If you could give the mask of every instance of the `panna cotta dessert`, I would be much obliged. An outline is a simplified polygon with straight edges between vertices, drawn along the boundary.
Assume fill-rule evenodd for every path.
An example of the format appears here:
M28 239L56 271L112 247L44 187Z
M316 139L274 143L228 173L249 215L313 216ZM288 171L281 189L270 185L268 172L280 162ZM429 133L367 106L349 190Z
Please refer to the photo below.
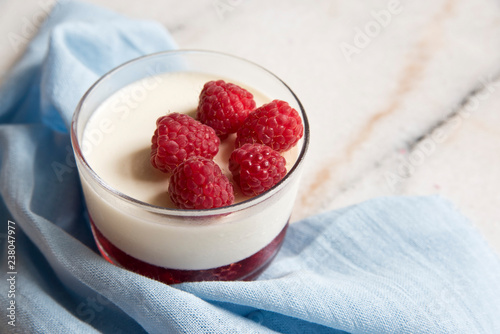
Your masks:
M110 262L135 272L169 284L190 281L213 280L242 280L255 278L270 262L282 244L298 189L301 164L308 144L308 124L300 103L284 84L262 68L237 58L216 53L176 51L139 58L114 70L97 82L82 99L73 120L72 140L93 233L100 252ZM265 121L256 117L252 124L247 115L236 128L221 117L220 126L204 118L200 91L214 91L209 85L234 84L250 93L255 103L248 115L259 110L262 115L269 114L280 108L292 109L297 115L292 123L304 128L293 145L278 143L273 148L258 141L252 131ZM205 137L218 148L206 154L206 143L196 144L204 149L188 157L179 153L178 146L202 136L203 127L210 128ZM214 173L229 195L219 195L213 186L205 187ZM274 181L266 185L258 179L267 180L272 168L274 174L281 173ZM257 167L251 160L255 155L267 160ZM284 94L291 101L290 106L281 100ZM284 116L278 115L273 124L280 123ZM202 200L192 199L197 194L204 196ZM227 65L235 67L234 72L226 69ZM198 184L205 188L192 190Z

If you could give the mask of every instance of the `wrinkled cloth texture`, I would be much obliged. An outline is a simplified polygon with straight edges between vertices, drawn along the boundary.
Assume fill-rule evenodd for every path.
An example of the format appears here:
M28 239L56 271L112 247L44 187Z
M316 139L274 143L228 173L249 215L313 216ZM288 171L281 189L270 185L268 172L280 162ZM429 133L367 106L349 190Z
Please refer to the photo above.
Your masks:
M3 309L0 332L11 333L307 333L500 333L500 260L469 222L447 201L439 197L393 197L374 199L357 205L307 218L290 226L284 245L277 258L258 280L251 282L199 282L169 286L111 265L98 254L91 233L70 143L69 130L72 115L81 96L100 76L119 64L145 54L177 48L175 42L162 26L153 22L133 20L86 3L66 1L56 6L17 64L11 70L0 89L0 201L2 266L3 278L0 282L0 301ZM7 295L13 281L8 281L7 248L13 241L8 236L7 223L15 228L15 298ZM15 301L15 327L8 324L6 306Z

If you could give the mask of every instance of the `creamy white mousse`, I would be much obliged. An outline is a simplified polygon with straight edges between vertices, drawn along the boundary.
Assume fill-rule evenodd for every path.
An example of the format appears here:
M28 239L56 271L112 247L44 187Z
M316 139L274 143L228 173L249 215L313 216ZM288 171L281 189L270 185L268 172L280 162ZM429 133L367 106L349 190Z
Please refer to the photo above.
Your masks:
M117 247L131 256L148 263L166 268L192 270L216 268L245 259L269 244L285 226L289 218L295 198L297 185L293 184L293 189L286 189L264 203L244 211L200 220L180 216L156 214L145 211L143 207L125 204L107 191L91 185L86 177L82 177L82 183L90 216L96 226L105 237ZM156 119L171 112L185 113L195 117L198 97L205 82L222 78L200 73L184 72L180 73L168 73L144 79L125 87L108 98L93 114L86 125L81 142L82 153L91 168L108 186L136 200L159 207L174 208L167 194L169 175L154 169L150 163L151 138L156 127ZM227 167L229 158L234 146L234 135L222 142L219 152L215 160L231 181L231 175ZM253 88L231 81L249 90L259 106L272 100ZM296 161L298 149L295 148L285 154L288 171ZM235 185L236 202L247 200Z

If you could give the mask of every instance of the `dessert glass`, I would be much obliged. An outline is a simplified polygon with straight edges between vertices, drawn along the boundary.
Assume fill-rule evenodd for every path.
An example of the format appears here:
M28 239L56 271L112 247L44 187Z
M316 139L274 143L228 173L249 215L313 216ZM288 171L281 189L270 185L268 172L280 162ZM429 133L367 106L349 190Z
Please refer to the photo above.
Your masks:
M124 64L104 75L83 96L74 114L71 130L71 139L95 241L102 256L110 262L137 273L168 284L193 281L216 280L251 280L258 276L270 263L282 245L299 186L301 172L309 141L309 126L305 112L299 100L286 84L270 72L258 65L237 57L209 51L184 50L164 52L140 57ZM296 161L285 177L271 189L260 195L226 207L203 210L186 210L161 207L138 200L113 188L93 170L86 156L86 148L82 141L84 131L90 117L106 99L128 85L166 73L179 73L183 72L206 73L229 81L233 80L255 88L269 97L286 101L299 112L304 124L304 135L298 144Z

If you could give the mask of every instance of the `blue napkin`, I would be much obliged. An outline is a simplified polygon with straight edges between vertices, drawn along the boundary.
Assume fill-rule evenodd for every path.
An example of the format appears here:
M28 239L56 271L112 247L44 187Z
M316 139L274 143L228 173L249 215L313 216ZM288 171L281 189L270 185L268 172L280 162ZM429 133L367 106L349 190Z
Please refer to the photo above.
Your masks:
M448 202L438 197L400 197L375 199L358 205L312 217L291 225L284 246L273 264L255 282L212 282L190 283L168 286L111 265L98 255L90 231L68 134L70 119L81 94L102 74L123 62L144 54L175 48L175 43L167 32L157 23L132 20L84 3L66 1L56 7L0 89L0 218L3 225L0 236L3 278L0 282L0 303L3 309L0 332L41 333L346 333L500 333L500 261L466 219ZM7 255L15 256L15 264L7 262ZM15 245L15 255L6 252Z

